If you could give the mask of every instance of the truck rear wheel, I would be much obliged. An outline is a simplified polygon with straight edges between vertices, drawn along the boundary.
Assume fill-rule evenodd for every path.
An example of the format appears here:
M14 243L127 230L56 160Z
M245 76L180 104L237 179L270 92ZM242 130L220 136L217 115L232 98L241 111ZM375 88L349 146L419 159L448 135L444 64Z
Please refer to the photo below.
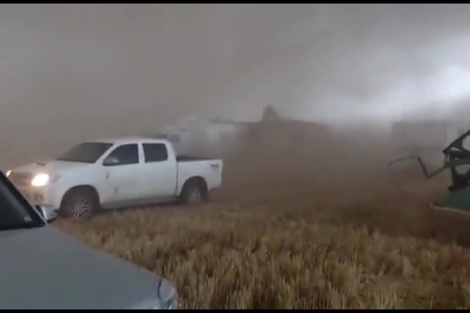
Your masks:
M198 206L202 204L207 201L208 197L207 193L207 189L204 182L194 179L196 180L189 181L185 184L181 193L180 198L181 202L186 205L191 206Z
M99 200L97 195L95 191L89 188L82 188L78 187L80 188L73 189L67 192L63 199L61 207L59 211L62 216L71 218L77 221L82 221L89 220L98 209L99 207Z

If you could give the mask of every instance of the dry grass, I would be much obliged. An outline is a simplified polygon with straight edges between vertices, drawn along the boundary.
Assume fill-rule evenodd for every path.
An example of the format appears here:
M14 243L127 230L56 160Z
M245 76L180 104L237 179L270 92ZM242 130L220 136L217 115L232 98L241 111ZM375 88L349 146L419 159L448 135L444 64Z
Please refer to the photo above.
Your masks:
M325 149L324 155L305 154L296 158L254 157L253 153L244 153L250 162L227 160L225 188L215 195L213 202L196 210L174 207L151 208L104 214L83 225L74 224L67 221L59 221L54 225L86 243L144 267L171 280L179 291L186 308L461 308L470 307L470 252L464 248L470 241L470 219L427 209L427 202L440 196L445 185L441 182L409 184L408 189L416 196L408 197L386 182L382 170L385 159L374 153L375 158L367 157L372 150L360 153L352 148L347 148L349 155L334 157L330 154L333 149ZM333 161L347 160L342 166Z

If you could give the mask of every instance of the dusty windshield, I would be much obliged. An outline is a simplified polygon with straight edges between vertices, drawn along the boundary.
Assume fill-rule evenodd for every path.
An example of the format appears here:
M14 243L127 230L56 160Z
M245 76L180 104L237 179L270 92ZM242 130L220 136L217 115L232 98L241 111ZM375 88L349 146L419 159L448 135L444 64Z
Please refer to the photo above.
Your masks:
M7 180L1 173L0 186L0 231L44 226L45 224L31 206L27 203Z
M75 162L84 163L94 163L113 145L109 143L97 142L86 142L75 146L57 159L61 161Z

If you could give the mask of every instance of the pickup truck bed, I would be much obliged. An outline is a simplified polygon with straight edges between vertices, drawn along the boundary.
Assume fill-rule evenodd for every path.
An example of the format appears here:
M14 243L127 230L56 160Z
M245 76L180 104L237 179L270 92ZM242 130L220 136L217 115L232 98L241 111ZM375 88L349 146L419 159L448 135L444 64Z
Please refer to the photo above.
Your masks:
M192 157L181 156L176 158L177 162L177 175L178 195L181 191L181 189L187 180L192 177L199 177L203 178L206 182L208 190L216 188L220 186L222 182L222 177L223 161L219 159L215 159Z

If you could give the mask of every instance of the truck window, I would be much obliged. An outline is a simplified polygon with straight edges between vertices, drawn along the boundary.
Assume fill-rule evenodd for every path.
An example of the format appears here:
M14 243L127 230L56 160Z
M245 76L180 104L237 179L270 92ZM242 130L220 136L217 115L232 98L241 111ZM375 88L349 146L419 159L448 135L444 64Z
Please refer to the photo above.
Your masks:
M138 149L138 145L136 144L125 144L127 145L122 145L114 149L114 151L110 153L111 154L107 157L113 157L117 158L118 162L116 165L123 165L138 164L139 162Z
M155 143L146 143L148 144L143 144L143 148L145 159L145 163L161 162L164 161L168 160L168 152L166 147L165 144Z

